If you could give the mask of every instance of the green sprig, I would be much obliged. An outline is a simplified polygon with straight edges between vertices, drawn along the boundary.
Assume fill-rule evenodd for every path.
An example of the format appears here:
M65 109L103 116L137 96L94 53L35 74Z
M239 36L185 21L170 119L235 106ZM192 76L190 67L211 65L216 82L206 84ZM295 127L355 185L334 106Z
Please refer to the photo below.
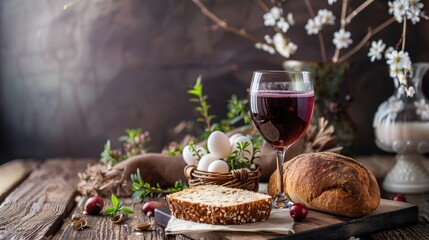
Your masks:
M104 149L100 156L100 162L107 165L108 168L111 168L118 163L129 158L143 153L147 148L147 146L150 141L150 137L148 132L142 133L141 127L136 129L124 129L127 135L121 136L118 140L123 143L123 149L119 148L114 150L111 147L111 143L109 139L104 146Z
M197 112L201 114L201 117L197 118L197 122L204 122L206 126L205 132L211 132L212 130L212 125L211 121L217 116L213 115L209 115L209 110L211 107L207 102L208 96L203 94L203 85L201 82L202 78L200 74L197 79L195 84L194 87L188 90L187 93L195 97L190 98L191 103L192 102L198 103L198 105L195 109Z
M231 170L243 168L249 168L253 164L252 160L245 156L246 153L250 154L250 151L246 149L250 144L249 142L237 142L237 148L226 158L226 162L227 162ZM244 159L245 161L241 160Z
M158 182L155 186L151 186L151 184L144 181L143 180L141 176L140 171L138 168L136 174L131 174L131 179L133 183L132 186L132 191L134 192L132 195L133 200L137 201L142 199L144 197L149 196L153 198L156 194L158 198L160 197L164 194L172 193L176 192L181 191L186 188L188 188L188 186L180 180L176 181L174 185L175 186L170 187L166 189L162 189L159 184Z
M113 217L117 216L118 215L122 212L126 213L127 214L131 214L135 212L131 209L123 206L122 204L114 194L111 195L111 200L113 207L105 209L106 210L102 213L105 215L109 215Z
M197 148L196 147L196 146L193 141L190 141L188 144L190 148L190 151L194 157L196 156L198 160L200 160L202 156L201 149Z
M110 140L107 140L106 144L104 145L104 149L100 156L101 157L100 161L108 166L108 168L111 168L121 160L120 156L114 151L113 152L111 148L111 144Z

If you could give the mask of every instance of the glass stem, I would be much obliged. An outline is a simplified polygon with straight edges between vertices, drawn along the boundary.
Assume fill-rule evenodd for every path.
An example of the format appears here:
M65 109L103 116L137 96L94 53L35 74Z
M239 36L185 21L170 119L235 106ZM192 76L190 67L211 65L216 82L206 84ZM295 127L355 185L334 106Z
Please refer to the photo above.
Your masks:
M285 195L284 190L284 182L283 180L284 170L283 168L285 155L287 148L283 148L285 149L279 150L277 152L277 160L278 178L277 177L278 182L277 186L279 187L279 190L276 196L273 201L273 208L288 208L289 201L288 200Z

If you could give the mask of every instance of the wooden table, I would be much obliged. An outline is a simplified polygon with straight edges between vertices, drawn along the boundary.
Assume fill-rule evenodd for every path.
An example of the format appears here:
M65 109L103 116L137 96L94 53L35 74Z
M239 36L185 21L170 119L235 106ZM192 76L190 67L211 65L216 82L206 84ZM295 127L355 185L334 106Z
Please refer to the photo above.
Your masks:
M190 239L184 235L166 236L162 227L154 225L150 231L140 232L133 232L132 225L154 220L141 213L141 203L134 203L129 199L120 199L124 204L133 208L137 213L124 224L120 225L112 224L107 217L99 216L87 216L89 227L84 230L76 231L70 227L71 217L82 213L83 204L76 201L77 196L76 187L78 181L77 172L84 171L88 164L95 163L96 159L78 159L62 158L60 159L50 159L40 162L32 160L15 160L0 166L0 239L121 239ZM417 224L375 233L367 236L358 236L365 239L429 239L429 225L422 217ZM393 165L395 160L391 157L385 157L373 156L371 157L361 157L357 159L371 169L380 180ZM420 210L428 207L429 193L420 195L406 195L409 202L417 204ZM105 205L110 206L110 200L105 198ZM389 194L383 193L383 198L390 198Z

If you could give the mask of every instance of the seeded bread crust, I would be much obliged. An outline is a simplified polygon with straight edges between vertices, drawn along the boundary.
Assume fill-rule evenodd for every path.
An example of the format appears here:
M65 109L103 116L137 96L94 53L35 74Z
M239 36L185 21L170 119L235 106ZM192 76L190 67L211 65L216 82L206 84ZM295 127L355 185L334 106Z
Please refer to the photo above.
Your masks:
M205 223L219 225L235 225L267 220L270 214L272 198L268 195L240 189L230 188L214 185L203 185L186 189L180 192L167 195L166 199L173 216L180 219L188 220L200 223ZM227 202L236 197L246 198L240 203L229 203ZM206 199L211 199L211 203L204 203Z
M327 152L302 154L285 163L284 168L284 189L286 194L292 201L302 203L313 209L334 214L352 217L361 217L375 210L380 205L380 190L375 177L372 173L361 164L350 158L338 154ZM271 176L268 188L269 194L273 196L277 188L277 173Z

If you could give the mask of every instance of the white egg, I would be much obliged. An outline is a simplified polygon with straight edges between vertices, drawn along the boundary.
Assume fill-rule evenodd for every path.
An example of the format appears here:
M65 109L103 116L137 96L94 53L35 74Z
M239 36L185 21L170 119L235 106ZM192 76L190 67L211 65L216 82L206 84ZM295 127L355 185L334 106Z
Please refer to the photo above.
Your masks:
M209 153L202 157L198 163L197 170L203 171L207 171L210 164L214 161L220 159L215 156Z
M210 135L208 139L207 144L209 152L218 158L224 158L230 155L232 151L232 148L228 138L227 135L220 131L215 131L210 134Z
M206 171L211 172L225 173L229 172L229 167L227 163L223 160L215 160L208 166L208 170Z
M237 134L233 134L233 135L229 137L230 144L232 145L235 138L242 136L244 136L244 135L240 133L235 133Z
M203 155L207 154L207 152L204 148L200 146L194 145L194 149L193 147L192 149L190 145L186 145L183 150L182 154L185 161L188 165L197 165L198 162Z
M238 143L243 143L247 142L249 143L245 149L245 150L243 153L243 157L238 160L241 162L249 161L252 158L253 154L253 145L250 139L246 136L242 136L240 137L235 138L232 144L232 149L233 152L240 149L239 148ZM247 158L248 160L244 159Z

